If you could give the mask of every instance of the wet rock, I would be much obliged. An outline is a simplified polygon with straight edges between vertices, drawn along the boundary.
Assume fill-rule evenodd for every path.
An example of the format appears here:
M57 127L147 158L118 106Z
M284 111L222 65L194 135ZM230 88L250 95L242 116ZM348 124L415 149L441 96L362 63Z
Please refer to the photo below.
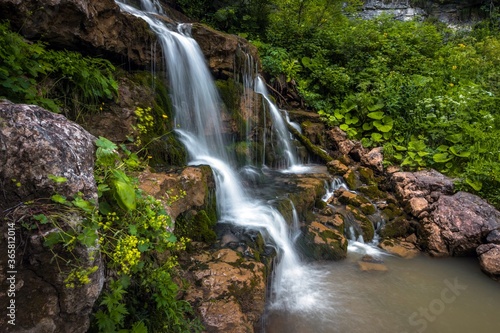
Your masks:
M361 261L365 262L378 263L383 263L383 260L379 257L375 257L371 255L365 254L361 259Z
M344 189L340 189L335 194L338 198L339 202L345 205L351 205L357 207L361 210L363 214L368 215L374 214L376 211L376 207L367 199L363 196L357 194Z
M0 18L10 20L13 28L29 39L49 42L52 46L65 49L76 50L87 54L102 55L115 60L120 63L125 62L139 66L150 66L153 60L161 59L159 55L155 55L151 46L156 43L156 38L149 28L146 22L134 16L121 12L114 0L89 1L81 0L0 0Z
M329 162L328 161L327 166L328 170L331 174L336 175L344 175L349 169L347 166L338 160L333 160Z
M349 204L344 212L344 217L347 225L353 226L355 230L358 234L362 235L365 242L369 242L373 240L375 233L373 222L364 214L363 214L361 210Z
M435 205L435 209L431 213L430 217L422 222L427 232L428 242L428 250L431 254L439 256L446 255L450 255L459 256L472 254L478 246L482 244L484 240L492 231L497 230L500 226L500 212L480 198L472 194L464 192L459 192L451 196L441 195Z
M420 251L417 249L415 245L409 242L402 241L396 240L389 241L384 241L378 246L389 253L406 259L410 259L415 257L419 255Z
M359 176L354 169L349 169L343 176L343 178L347 186L352 190L357 190L362 184L362 183L359 178Z
M0 176L1 192L0 209L6 209L22 202L38 198L48 198L56 193L67 197L71 197L81 192L85 198L97 200L97 190L93 174L94 158L94 142L95 138L80 126L68 120L64 116L53 113L35 105L14 104L7 101L0 101L0 162ZM58 183L50 179L49 175L67 178L66 182Z
M308 221L313 221L315 217L312 212L315 207L317 202L321 199L325 192L325 181L330 180L327 174L311 174L310 175L298 176L293 179L296 187L289 194L289 198L293 203L301 219Z
M310 225L306 226L298 242L298 246L302 249L305 255L315 260L339 260L345 258L347 253L347 241L343 234L337 230L330 228L319 222L312 222Z
M484 244L479 246L476 250L478 257L479 255L479 260L481 268L486 274L497 280L500 280L500 245L496 244Z
M266 285L265 265L242 255L231 249L226 248L217 251L197 250L198 254L190 256L183 264L188 266L191 284L184 298L193 304L198 304L197 309L208 332L253 332L264 310L265 305Z

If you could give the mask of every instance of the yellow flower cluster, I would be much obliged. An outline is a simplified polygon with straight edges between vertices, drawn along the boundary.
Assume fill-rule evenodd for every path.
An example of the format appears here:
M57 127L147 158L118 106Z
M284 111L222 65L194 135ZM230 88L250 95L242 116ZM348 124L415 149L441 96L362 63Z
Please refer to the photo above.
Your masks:
M157 215L149 220L149 226L154 230L159 230L168 226L168 221L169 223L168 216L166 215Z
M138 106L134 112L134 113L137 117L137 128L140 134L144 134L148 132L148 130L154 126L154 119L152 115L151 114L151 108L149 107L145 109L139 107Z
M137 247L138 243L137 237L132 235L128 235L125 237L120 239L117 244L114 252L112 256L113 261L118 265L123 273L128 274L133 267L139 263L140 257L140 253Z
M74 269L69 273L67 277L64 281L67 288L73 288L77 285L84 285L89 283L90 281L89 275L95 272L99 268L96 266L94 266L87 269Z

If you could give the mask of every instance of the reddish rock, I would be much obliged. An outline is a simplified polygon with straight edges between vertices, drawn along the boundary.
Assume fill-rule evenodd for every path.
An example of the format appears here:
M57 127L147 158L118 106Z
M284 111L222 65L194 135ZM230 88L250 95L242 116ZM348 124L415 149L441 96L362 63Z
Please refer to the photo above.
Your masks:
M343 154L348 155L355 146L356 144L352 141L347 138L347 134L339 128L337 127L334 128L327 132L328 137L333 145L333 146Z
M413 216L417 217L421 214L420 213L429 209L429 204L425 198L419 197L414 197L409 200L410 212Z
M441 195L439 199L434 205L435 209L431 213L428 219L424 219L423 223L428 235L428 250L431 254L440 256L445 255L450 255L459 256L472 254L478 246L482 244L490 232L494 231L500 227L500 212L480 198L472 194L464 192L459 192L451 196Z
M189 272L189 279L191 283L184 298L194 304L198 304L197 308L204 325L209 332L228 332L243 333L254 332L254 327L259 321L265 306L266 287L265 268L263 264L252 259L247 258L232 249L222 249L215 251L198 251L199 254L192 256L184 264L190 265Z
M425 171L411 172L397 172L392 174L391 181L397 196L405 203L409 201L411 198L418 197L423 197L430 203L434 202L442 194L452 194L454 188L452 179L449 178L434 170L423 170Z
M361 155L361 161L364 165L369 166L381 172L383 171L383 163L382 165L383 159L382 148L380 147L379 147L371 149L368 153Z
M250 54L256 62L259 58L257 48L243 38L218 31L202 24L196 23L192 27L192 36L198 43L203 53L208 60L208 64L212 72L217 78L224 79L234 76L234 72L243 62L247 61L245 53Z
M166 203L167 209L171 217L175 219L181 214L195 208L205 207L210 204L208 200L210 192L215 190L215 185L212 173L210 167L206 166L194 167L187 167L179 173L155 173L148 171L143 172L138 176L139 182L139 187L148 194L162 200Z
M495 279L500 280L500 245L496 244L484 244L475 249L479 257L481 268L484 272L490 276Z

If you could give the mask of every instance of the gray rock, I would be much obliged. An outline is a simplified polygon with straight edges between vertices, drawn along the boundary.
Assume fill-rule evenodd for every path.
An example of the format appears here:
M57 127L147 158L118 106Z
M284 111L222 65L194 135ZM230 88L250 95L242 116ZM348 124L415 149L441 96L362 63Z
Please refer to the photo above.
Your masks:
M500 244L500 230L497 229L490 232L487 237L486 240L488 243Z
M63 210L60 206L56 211L58 229L49 224L33 226L31 215L39 213L49 214L54 208L43 201L26 205L27 200L48 198L55 193L70 197L80 192L88 199L97 199L97 190L93 175L94 137L78 125L61 116L34 105L14 104L3 100L0 105L0 182L1 186L0 215L6 219L0 219L0 244L4 249L14 233L17 248L14 267L7 256L7 251L0 251L0 280L5 281L11 274L6 271L15 269L16 326L8 325L6 316L0 316L0 326L6 328L6 332L86 332L90 324L89 314L102 289L104 281L104 269L97 247L76 244L70 252L60 244L50 248L44 245L45 237L61 230L79 230L83 217L76 211ZM96 268L89 276L90 283L67 288L65 280L74 267L85 269ZM4 292L0 292L0 307L5 308L12 298ZM57 183L47 178L50 174L67 178L65 183ZM35 228L25 228L28 224Z
M93 173L94 157L94 143L95 138L80 126L67 120L64 116L52 113L40 107L32 105L16 104L6 101L0 101L0 176L1 192L0 209L6 209L22 202L38 198L47 198L56 193L70 197L80 192L88 199L97 199L97 191ZM62 183L57 183L50 179L49 175L64 177L68 180Z

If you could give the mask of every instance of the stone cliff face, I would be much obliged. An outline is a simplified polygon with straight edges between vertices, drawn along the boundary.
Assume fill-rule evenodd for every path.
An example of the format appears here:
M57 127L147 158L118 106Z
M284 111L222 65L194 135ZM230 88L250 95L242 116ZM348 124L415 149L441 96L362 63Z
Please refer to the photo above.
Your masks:
M153 67L155 61L161 64L161 49L157 44L156 36L149 28L146 22L129 14L122 12L114 0L40 0L0 0L0 20L5 19L10 21L13 28L28 39L46 41L53 47L74 50L87 54L103 56L124 67ZM193 29L193 36L199 43L207 59L212 73L219 78L233 77L236 59L235 55L240 48L248 51L254 58L258 59L256 47L252 46L243 38L219 32L201 24L194 24ZM170 22L179 21L186 22L190 20L171 8L165 6L166 20Z
M425 17L434 18L441 22L452 25L457 25L468 24L481 18L484 14L481 7L489 4L491 1L481 0L366 0L360 15L366 19L371 19L383 13L393 14L398 20L410 20L419 17Z
M90 1L80 0L0 0L0 19L9 19L13 28L29 39L46 41L54 47L73 50L92 55L103 55L119 64L138 66L149 66L155 57L153 46L156 42L156 37L149 29L145 22L131 15L122 13L113 0L94 0Z

